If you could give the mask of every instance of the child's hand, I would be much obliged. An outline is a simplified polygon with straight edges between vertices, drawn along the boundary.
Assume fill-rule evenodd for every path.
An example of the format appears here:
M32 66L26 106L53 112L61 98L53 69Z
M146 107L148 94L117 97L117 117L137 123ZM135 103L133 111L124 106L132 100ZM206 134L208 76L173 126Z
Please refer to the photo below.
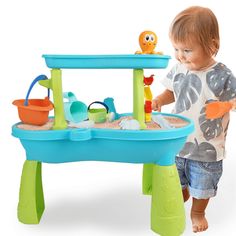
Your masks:
M163 93L157 96L156 98L152 100L152 109L155 111L159 111L159 112L161 111L161 107L168 104L173 103L175 100L173 92L167 89L163 92Z
M159 111L160 113L161 109L161 105L162 107L161 100L160 99L156 97L156 98L152 100L152 109L155 111Z

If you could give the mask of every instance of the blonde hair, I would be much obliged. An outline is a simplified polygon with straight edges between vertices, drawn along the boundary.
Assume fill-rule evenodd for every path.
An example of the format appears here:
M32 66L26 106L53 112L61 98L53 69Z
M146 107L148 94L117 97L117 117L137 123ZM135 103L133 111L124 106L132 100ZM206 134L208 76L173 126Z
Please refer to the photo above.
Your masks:
M220 44L219 29L218 22L216 17L212 11L208 8L197 6L193 6L184 10L177 15L174 19L170 27L169 35L171 39L175 42L187 42L191 41L192 36L200 44L205 52L210 56L216 55L219 49Z

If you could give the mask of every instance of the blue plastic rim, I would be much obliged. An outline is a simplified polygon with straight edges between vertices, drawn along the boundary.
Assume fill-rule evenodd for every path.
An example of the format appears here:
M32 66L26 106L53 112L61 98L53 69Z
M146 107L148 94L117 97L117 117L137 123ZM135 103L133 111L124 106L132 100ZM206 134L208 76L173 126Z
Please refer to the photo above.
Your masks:
M180 118L188 122L188 125L181 128L175 128L167 130L139 130L141 131L127 130L97 129L72 129L58 130L36 131L25 130L17 128L17 124L12 127L12 135L17 138L19 138L26 151L27 160L36 160L41 162L54 163L59 163L77 161L86 161L90 160L97 161L107 161L133 163L156 163L160 165L172 165L174 162L175 155L180 151L184 144L188 135L195 129L192 121L179 115L160 113L165 116L171 116ZM132 115L130 113L122 114L122 116Z
M142 69L149 68L149 69L153 68L157 69L166 68L171 57L167 55L148 54L128 54L126 55L41 55L45 60L46 64L49 68L68 69L73 69L77 68L84 69L88 68L91 69L117 69L115 68L124 69Z
M79 139L80 132L85 132L90 133L90 139L94 138L99 139L133 140L140 141L145 140L143 141L160 140L173 139L181 137L187 136L194 130L194 126L192 120L182 116L174 114L160 113L162 116L176 117L188 122L188 125L181 128L176 128L165 130L127 130L105 129L98 129L94 128L90 129L75 129L53 130L45 130L39 131L33 130L25 130L17 128L18 123L12 126L12 135L17 138L31 140L46 140L44 141L53 140L61 140L70 139L70 133L77 132L78 134L78 141ZM119 116L131 116L131 113L124 113Z

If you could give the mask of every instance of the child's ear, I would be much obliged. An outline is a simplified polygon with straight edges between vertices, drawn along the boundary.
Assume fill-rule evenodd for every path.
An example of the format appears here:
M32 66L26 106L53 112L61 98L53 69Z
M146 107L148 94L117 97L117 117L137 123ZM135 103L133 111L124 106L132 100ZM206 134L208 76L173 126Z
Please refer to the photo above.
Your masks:
M215 55L218 53L219 47L219 40L213 39L212 40L212 47L211 45L212 54Z

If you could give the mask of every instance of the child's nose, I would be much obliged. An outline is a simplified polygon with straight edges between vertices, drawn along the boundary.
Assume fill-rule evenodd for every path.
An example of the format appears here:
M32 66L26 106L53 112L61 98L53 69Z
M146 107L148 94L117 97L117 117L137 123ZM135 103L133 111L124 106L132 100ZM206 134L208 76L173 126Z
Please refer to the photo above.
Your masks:
M183 52L179 51L178 53L178 57L180 61L181 60L185 59L185 56Z

